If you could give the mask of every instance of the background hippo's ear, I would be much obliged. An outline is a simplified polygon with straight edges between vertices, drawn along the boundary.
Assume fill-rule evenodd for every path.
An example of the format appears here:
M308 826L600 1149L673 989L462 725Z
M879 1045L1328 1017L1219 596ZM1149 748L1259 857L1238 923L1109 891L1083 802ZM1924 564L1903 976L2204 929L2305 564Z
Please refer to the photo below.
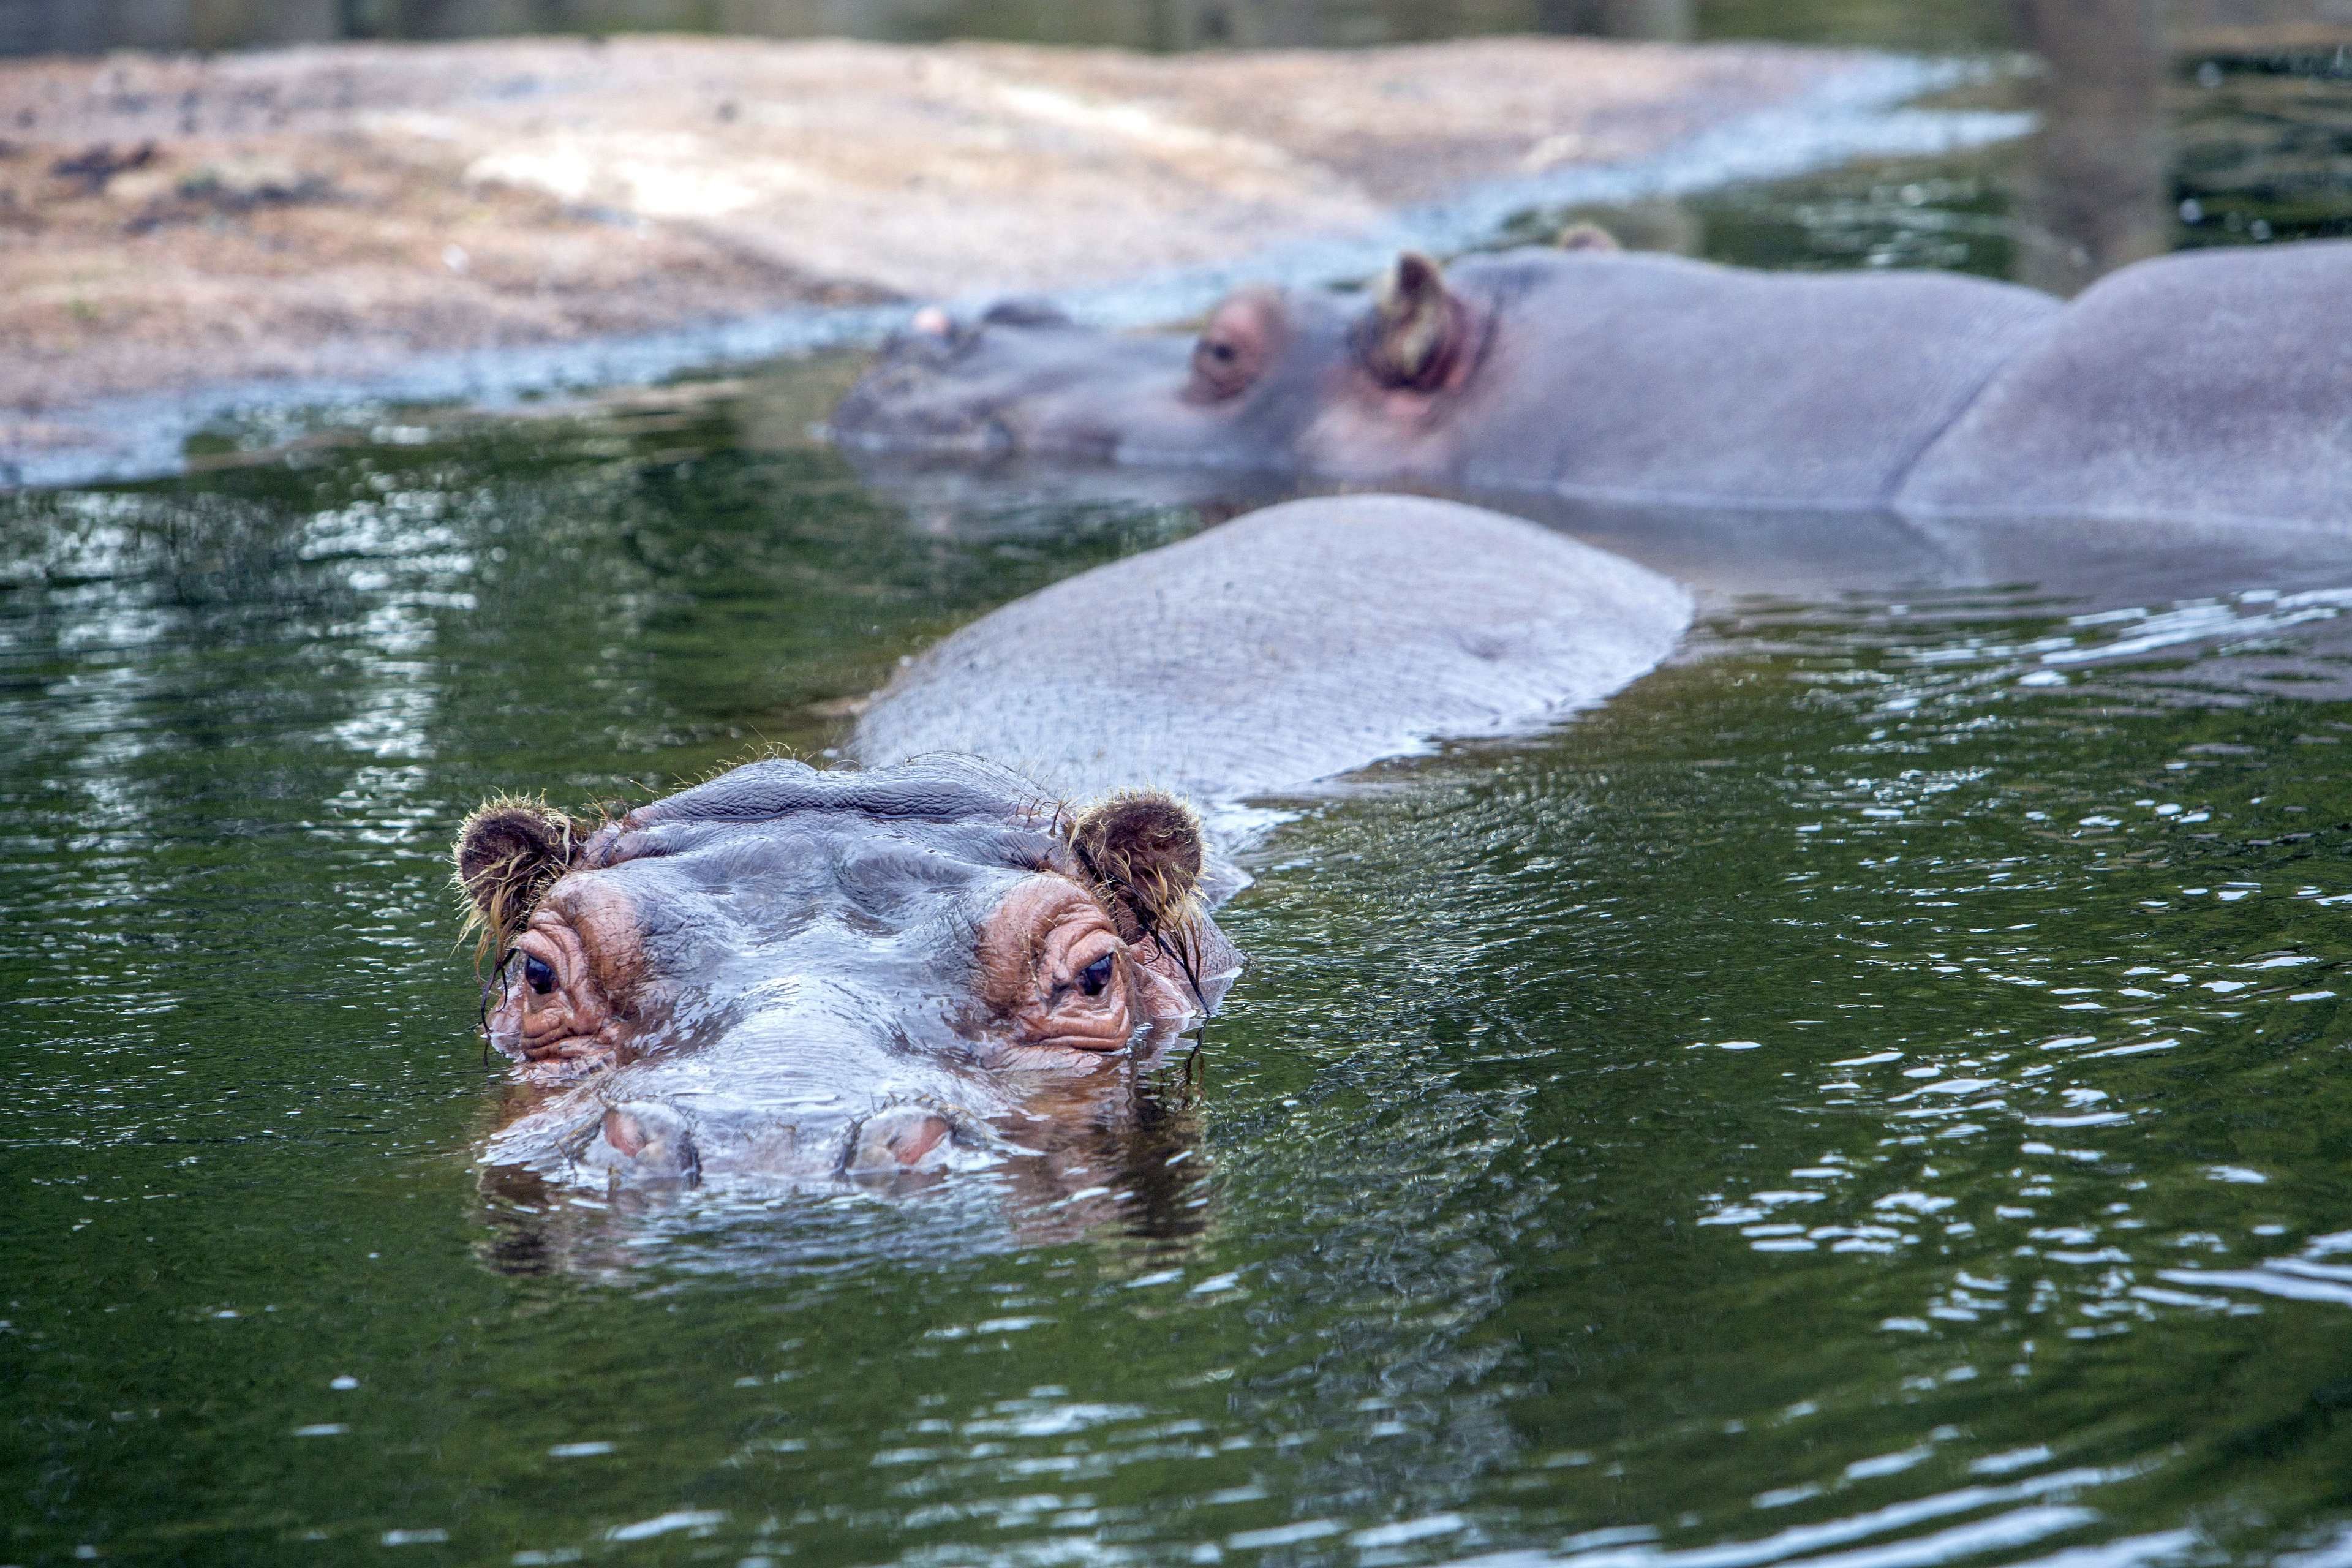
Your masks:
M1428 390L1439 384L1465 345L1469 315L1449 290L1438 263L1418 251L1402 251L1375 285L1372 311L1359 324L1354 343L1358 358L1377 381L1392 387Z
M1185 803L1160 792L1130 791L1111 795L1081 812L1069 828L1070 840L1080 859L1108 896L1122 937L1131 942L1155 931L1188 930L1197 920L1197 896L1203 863L1203 840L1198 815Z
M468 930L479 930L483 952L501 949L530 914L545 888L568 869L577 856L583 831L574 821L536 800L504 795L486 802L468 816L454 846L455 878L465 902Z
M1622 248L1616 237L1599 225L1588 222L1572 223L1563 228L1555 238L1554 244L1557 249L1612 252Z

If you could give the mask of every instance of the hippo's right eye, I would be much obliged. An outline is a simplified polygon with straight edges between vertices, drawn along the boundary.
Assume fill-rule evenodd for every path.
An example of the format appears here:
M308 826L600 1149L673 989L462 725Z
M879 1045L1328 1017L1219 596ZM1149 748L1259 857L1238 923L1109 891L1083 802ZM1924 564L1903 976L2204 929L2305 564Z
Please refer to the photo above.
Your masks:
M1109 953L1106 953L1088 965L1080 973L1079 983L1084 994L1090 997L1099 996L1109 983L1115 969L1114 957Z
M1255 378L1256 365L1249 346L1215 331L1203 334L1194 344L1186 397L1197 403L1213 403L1232 397L1244 390Z
M551 993L555 983L555 973L551 965L536 956L525 955L522 967L523 976L535 994L544 995Z

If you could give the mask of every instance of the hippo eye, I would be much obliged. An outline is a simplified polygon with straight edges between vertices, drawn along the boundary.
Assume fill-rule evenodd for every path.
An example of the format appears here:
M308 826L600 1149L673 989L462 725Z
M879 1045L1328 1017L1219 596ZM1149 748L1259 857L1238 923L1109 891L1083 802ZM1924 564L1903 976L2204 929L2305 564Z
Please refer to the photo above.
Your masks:
M1083 969L1079 976L1079 984L1086 995L1092 997L1100 996L1109 982L1114 969L1113 954L1106 953Z
M544 995L551 993L555 983L555 974L551 965L536 956L526 955L522 965L524 978L535 994Z
M1191 380L1185 396L1197 403L1213 403L1232 397L1244 390L1255 376L1255 368L1244 345L1223 336L1203 336L1196 341L1192 356Z

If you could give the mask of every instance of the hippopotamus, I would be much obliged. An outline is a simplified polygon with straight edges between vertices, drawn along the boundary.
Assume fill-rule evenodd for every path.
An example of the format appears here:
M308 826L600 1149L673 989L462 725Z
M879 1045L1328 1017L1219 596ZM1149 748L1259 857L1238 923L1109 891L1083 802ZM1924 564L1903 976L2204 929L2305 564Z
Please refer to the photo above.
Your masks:
M604 820L580 820L531 797L499 797L474 812L457 837L455 876L487 963L484 1033L514 1067L509 1121L488 1139L485 1165L547 1183L638 1188L737 1180L799 1185L900 1180L1079 1147L1074 1121L1127 1136L1136 1075L1220 1004L1241 965L1214 910L1243 882L1194 806L1298 788L1442 737L1524 730L1603 699L1666 657L1692 615L1688 595L1656 574L1528 523L1441 500L1352 496L1290 503L1089 572L992 613L909 664L863 715L851 767L763 759Z
M2198 252L2126 267L2068 303L2032 289L1948 273L1767 273L1588 242L1470 256L1448 267L1408 251L1363 293L1247 288L1215 307L1194 340L1094 331L1038 300L1006 300L964 321L930 307L894 337L831 419L833 436L850 448L1164 465L1632 504L1945 516L2254 517L2336 522L2352 501L2352 344L2327 329L2352 283L2352 241Z
M483 1027L527 1089L515 1119L491 1140L487 1163L594 1184L743 1176L804 1182L933 1169L1004 1144L1003 1123L1025 1092L1090 1076L1166 1039L1217 1005L1237 963L1200 896L1202 841L1192 809L1165 795L1132 790L1074 809L978 758L938 757L877 770L824 772L788 759L760 760L597 825L576 820L530 798L500 797L471 814L455 844L456 877L490 963Z

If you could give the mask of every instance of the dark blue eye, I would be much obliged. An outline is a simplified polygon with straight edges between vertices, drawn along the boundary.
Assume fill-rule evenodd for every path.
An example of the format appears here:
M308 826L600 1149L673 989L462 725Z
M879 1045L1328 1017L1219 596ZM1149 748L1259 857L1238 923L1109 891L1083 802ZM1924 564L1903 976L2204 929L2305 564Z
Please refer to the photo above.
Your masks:
M1081 972L1079 981L1082 989L1088 997L1099 996L1110 981L1115 967L1113 955L1107 952Z
M553 989L556 976L551 965L536 956L525 955L522 967L523 976L534 993L542 995L548 994Z

